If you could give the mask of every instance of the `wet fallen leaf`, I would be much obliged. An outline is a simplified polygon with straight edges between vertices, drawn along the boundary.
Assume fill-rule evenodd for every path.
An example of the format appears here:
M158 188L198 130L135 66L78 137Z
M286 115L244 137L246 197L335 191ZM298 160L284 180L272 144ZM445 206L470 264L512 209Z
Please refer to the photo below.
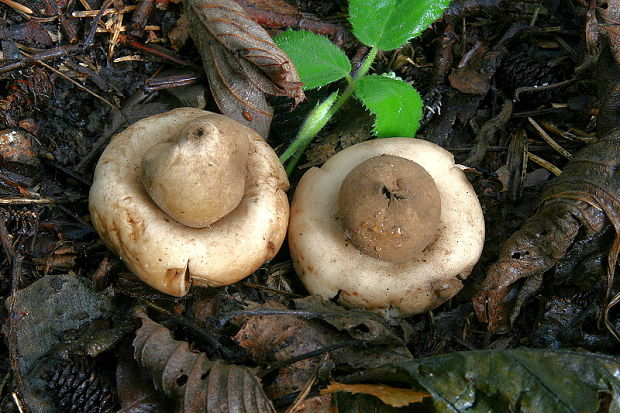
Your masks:
M591 353L563 350L513 349L515 350L460 352L395 364L366 372L356 377L356 381L371 381L407 383L413 388L431 393L432 404L427 411L436 412L503 412L518 411L524 413L546 412L551 413L608 411L613 412L620 410L620 382L617 378L620 373L620 362L616 357ZM350 413L345 407L339 413ZM607 406L607 410L597 410L601 406Z
M426 397L430 397L429 393L416 391L409 389L401 388L378 384L347 384L334 382L321 391L321 394L328 394L336 392L349 392L355 394L368 394L376 397L388 405L395 407L403 407L413 403L419 403Z
M535 215L529 219L505 243L496 262L490 266L480 290L473 300L475 311L480 321L488 323L488 330L496 332L504 332L508 330L528 298L542 285L543 274L554 266L558 260L564 256L575 241L594 236L612 226L616 235L608 250L607 269L607 280L601 280L604 292L605 318L609 329L620 341L620 335L607 320L614 275L620 244L620 176L617 172L620 165L620 131L616 129L620 99L620 89L617 82L620 77L620 61L610 57L614 54L609 43L605 43L598 64L598 89L602 102L597 125L600 139L577 152L564 168L562 174L552 181L542 193L540 205ZM522 279L526 280L518 290L516 282Z
M248 317L244 325L235 336L234 340L257 362L267 364L283 362L310 352L315 351L344 340L342 337L315 323L298 318L292 315L266 315ZM319 360L319 355L295 362L282 367L267 390L268 394L275 399L300 390L306 381L310 379ZM275 302L267 302L262 308L277 309L285 309L287 308Z
M535 291L542 281L542 275L553 267L575 241L580 230L590 235L602 231L611 223L618 237L609 250L609 271L612 277L618 253L620 234L620 175L616 173L620 159L620 134L612 133L581 150L565 167L562 174L547 187L541 197L542 201L537 213L506 241L496 262L490 266L480 291L473 299L475 309L479 319L487 323L490 331L502 332L508 330L527 298ZM523 295L511 295L517 281L528 276L530 281L522 288Z
M489 88L490 81L497 68L501 52L496 50L489 50L487 45L477 42L459 65L459 67L455 68L450 74L448 78L452 87L464 93L484 95Z
M179 411L185 413L201 412L206 411L216 413L236 412L243 413L270 413L275 411L271 402L265 395L260 385L260 381L249 368L209 360L204 353L192 350L187 342L174 340L169 330L149 318L143 310L136 310L137 314L143 322L134 340L134 355L139 364L150 373L157 389L163 390L167 396L177 401Z
M189 24L190 33L202 58L213 96L222 113L255 129L264 137L268 136L272 115L272 109L267 103L264 94L293 97L296 105L306 98L301 88L302 84L295 68L285 53L274 44L266 31L246 14L241 6L232 0L185 0L185 9Z
M323 300L320 296L314 295L303 298L294 300L296 308L309 311L315 314L315 318L321 319L334 327L340 331L345 331L353 338L368 342L379 343L402 344L402 340L393 332L386 319L374 313L361 309L346 309L338 305L328 301Z
M169 401L165 399L161 393L156 391L149 376L143 372L135 361L129 357L121 357L116 369L116 384L118 396L121 408L117 413L155 413L165 411L169 411L171 408Z

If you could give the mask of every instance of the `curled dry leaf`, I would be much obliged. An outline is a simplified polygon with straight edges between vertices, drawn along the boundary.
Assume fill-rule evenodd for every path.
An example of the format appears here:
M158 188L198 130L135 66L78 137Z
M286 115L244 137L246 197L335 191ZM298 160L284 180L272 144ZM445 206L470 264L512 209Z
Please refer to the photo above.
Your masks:
M532 292L541 281L543 273L550 269L566 252L576 238L580 229L587 233L597 233L606 229L610 222L617 234L608 254L608 295L620 246L620 169L620 131L615 130L595 143L589 145L577 153L574 159L567 164L561 175L546 188L542 195L541 204L536 214L524 223L522 227L510 237L504 245L496 262L490 266L480 292L472 299L479 320L488 323L488 329L499 333L507 330L518 314L525 297L519 296L514 300L510 294L518 280L527 277L533 277L522 287L524 292Z
M355 394L368 394L377 397L383 402L393 407L403 407L413 403L419 403L426 397L430 397L430 394L426 392L420 392L410 389L393 387L381 384L346 384L337 382L333 382L328 386L321 390L321 394L328 394L341 391L348 392Z
M270 36L261 26L251 19L239 4L232 0L185 0L185 10L189 21L190 33L202 58L213 96L222 113L255 129L265 138L268 134L272 116L272 108L267 104L264 94L293 97L296 105L306 98L301 88L302 84L294 66L286 54L273 43Z
M136 333L134 341L134 356L140 365L149 372L157 388L164 391L167 396L177 401L177 411L185 413L202 412L206 411L216 413L236 412L243 413L275 413L272 403L265 395L258 379L250 369L241 366L229 365L216 361L210 361L204 353L191 350L187 342L174 340L169 330L150 319L144 311L137 310L137 314L142 319L142 325Z

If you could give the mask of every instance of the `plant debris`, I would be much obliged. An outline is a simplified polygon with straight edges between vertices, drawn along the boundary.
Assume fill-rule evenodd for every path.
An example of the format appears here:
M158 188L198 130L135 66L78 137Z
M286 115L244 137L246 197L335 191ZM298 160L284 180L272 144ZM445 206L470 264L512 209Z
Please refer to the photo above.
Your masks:
M272 41L268 33L250 17L245 12L235 1L225 0L214 1L194 0L184 0L190 31L201 55L213 97L222 113L256 130L264 139L268 135L273 114L264 94L292 97L296 105L305 100L301 82L295 68L288 58Z
M225 364L219 361L210 361L204 353L190 350L188 342L174 340L168 329L150 320L144 311L138 309L137 313L143 324L136 333L134 344L134 355L139 364L150 373L154 380L156 388L163 391L169 397L177 400L179 410L188 413L205 411L225 413L233 411L253 413L275 412L270 400L264 394L258 378L246 367Z
M399 320L340 305L308 295L296 276L286 247L243 281L221 288L194 287L184 298L169 297L143 285L95 233L87 205L95 163L112 136L140 119L183 106L229 112L260 130L278 154L283 154L306 117L319 104L345 90L372 50L353 36L347 13L352 3L361 1L372 19L373 5L405 2L393 0L78 0L0 0L0 205L0 312L4 320L0 345L0 410L6 413L92 411L91 403L109 409L112 393L119 397L112 409L128 412L204 411L291 412L498 411L620 411L619 367L620 281L613 263L618 245L618 126L620 111L620 0L453 0L440 19L398 49L379 52L367 72L373 77L381 73L417 88L424 103L418 136L450 150L473 186L484 213L486 237L482 255L458 294L434 310ZM324 34L347 62L344 78L319 88L302 90L292 65L270 42L289 29ZM344 103L290 170L291 196L303 172L352 145L369 139L376 118L356 101ZM332 383L371 385L371 391L392 387L430 395L417 403L396 408L369 394L342 392L320 395ZM322 49L301 41L298 54L326 56ZM141 313L137 319L130 309L146 304L154 322ZM407 117L396 120L408 129L413 126ZM130 354L135 340L138 362Z

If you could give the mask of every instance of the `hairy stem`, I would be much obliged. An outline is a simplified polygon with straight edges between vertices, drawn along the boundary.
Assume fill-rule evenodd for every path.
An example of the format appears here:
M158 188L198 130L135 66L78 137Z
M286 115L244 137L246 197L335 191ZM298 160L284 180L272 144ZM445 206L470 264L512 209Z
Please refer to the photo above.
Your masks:
M336 91L323 102L315 107L309 114L292 143L280 157L280 161L285 164L288 160L286 171L289 176L295 168L304 152L319 132L340 108L345 104L355 91L355 80L366 75L375 59L378 51L378 48L372 47L359 69L352 77L347 77L348 86L339 97Z

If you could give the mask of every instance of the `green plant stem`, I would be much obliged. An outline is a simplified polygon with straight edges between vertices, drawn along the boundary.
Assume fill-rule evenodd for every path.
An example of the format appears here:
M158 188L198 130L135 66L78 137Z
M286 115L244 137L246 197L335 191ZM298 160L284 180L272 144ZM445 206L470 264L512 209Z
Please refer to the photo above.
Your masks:
M365 76L368 72L374 61L378 52L378 48L372 47L362 63L359 70L352 77L347 77L348 86L342 94L336 98L333 94L324 102L316 106L308 115L294 140L284 153L280 156L280 160L283 164L287 162L286 171L289 176L295 168L304 152L319 132L340 108L345 104L355 91L355 81L359 78Z

